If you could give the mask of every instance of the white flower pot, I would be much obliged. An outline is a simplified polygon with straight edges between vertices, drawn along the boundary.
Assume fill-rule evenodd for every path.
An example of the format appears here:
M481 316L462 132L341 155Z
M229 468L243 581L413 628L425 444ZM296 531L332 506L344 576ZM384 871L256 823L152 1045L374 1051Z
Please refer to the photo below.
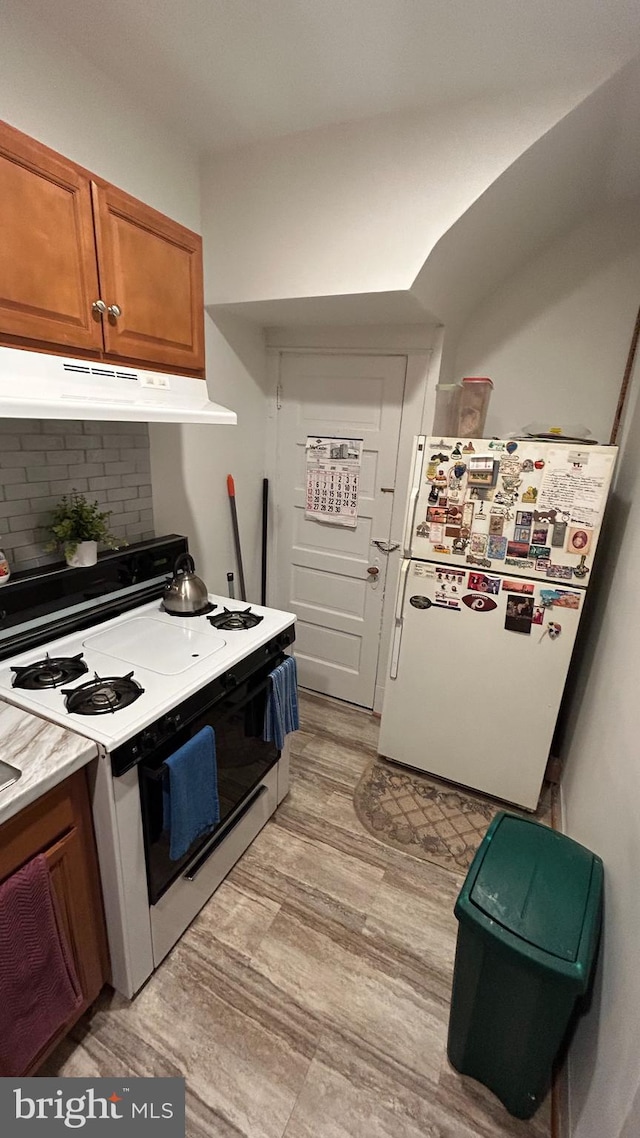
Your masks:
M74 568L79 567L87 567L96 564L97 560L97 541L85 541L78 544L76 551L74 555L66 558L67 565Z

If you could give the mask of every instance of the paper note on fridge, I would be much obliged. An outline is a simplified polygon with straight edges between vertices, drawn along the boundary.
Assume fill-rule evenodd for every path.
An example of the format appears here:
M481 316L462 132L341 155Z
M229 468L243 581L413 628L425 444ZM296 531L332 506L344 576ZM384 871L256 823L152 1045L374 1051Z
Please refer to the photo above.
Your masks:
M555 510L570 522L590 527L598 527L603 512L614 459L613 455L586 451L574 452L550 450L543 477L537 504L539 510Z

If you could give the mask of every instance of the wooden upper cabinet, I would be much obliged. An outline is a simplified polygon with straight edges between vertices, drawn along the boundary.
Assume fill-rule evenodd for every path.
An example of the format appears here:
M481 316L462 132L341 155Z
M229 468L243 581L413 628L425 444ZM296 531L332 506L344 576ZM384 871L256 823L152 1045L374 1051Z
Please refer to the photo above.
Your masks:
M89 178L42 146L3 123L0 128L0 335L43 340L70 348L102 350L102 322L93 314L92 304L99 297Z
M201 237L107 183L8 125L0 122L0 341L48 350L80 351L162 368L204 373L204 306Z
M92 183L101 295L108 307L104 320L104 341L107 354L153 362L179 369L202 369L204 365L204 318L202 262L202 242L200 237L123 192L110 186Z

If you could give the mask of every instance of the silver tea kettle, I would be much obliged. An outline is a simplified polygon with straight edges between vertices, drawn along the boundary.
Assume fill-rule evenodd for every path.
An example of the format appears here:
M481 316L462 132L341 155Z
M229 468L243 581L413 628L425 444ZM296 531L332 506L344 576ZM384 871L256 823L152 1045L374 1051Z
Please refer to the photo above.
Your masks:
M176 615L190 616L205 612L209 606L207 586L195 573L195 565L192 556L187 553L182 553L177 559L174 566L174 576L163 594L163 606L166 611Z

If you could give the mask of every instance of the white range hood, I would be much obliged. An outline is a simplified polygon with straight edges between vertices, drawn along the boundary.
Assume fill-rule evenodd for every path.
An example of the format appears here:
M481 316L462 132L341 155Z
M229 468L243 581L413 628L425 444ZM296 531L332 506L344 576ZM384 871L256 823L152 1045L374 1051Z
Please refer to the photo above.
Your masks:
M238 419L234 412L209 400L206 382L200 379L116 365L50 355L0 346L0 418L66 419L218 424L235 425Z

